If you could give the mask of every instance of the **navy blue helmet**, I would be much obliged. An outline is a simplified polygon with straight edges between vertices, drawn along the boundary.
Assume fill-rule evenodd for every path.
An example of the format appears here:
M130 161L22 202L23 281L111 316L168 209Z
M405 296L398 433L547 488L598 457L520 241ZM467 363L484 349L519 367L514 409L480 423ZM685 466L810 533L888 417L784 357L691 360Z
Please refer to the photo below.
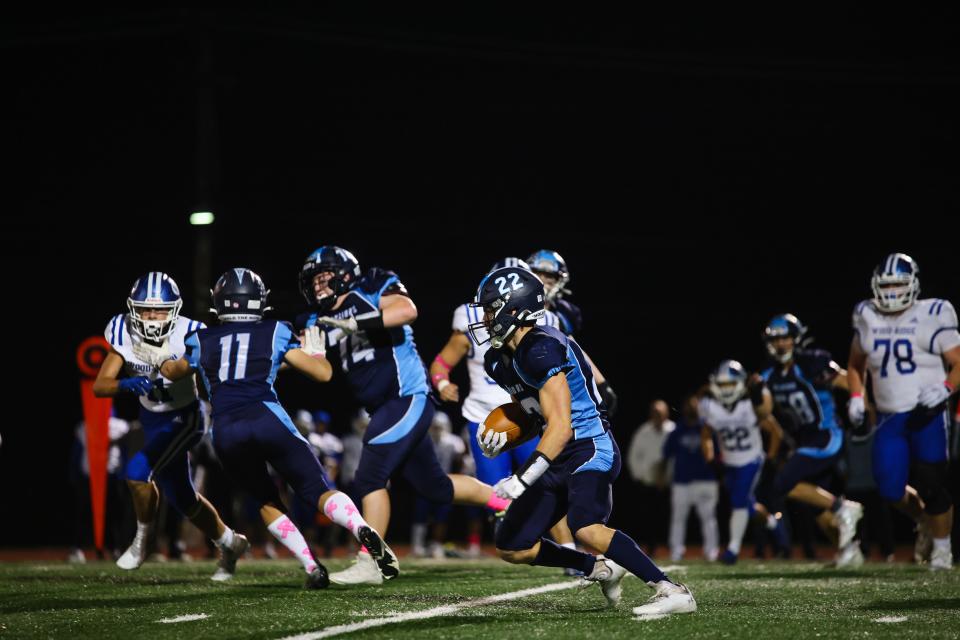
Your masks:
M300 273L299 282L301 292L309 305L316 305L325 310L331 308L336 301L336 297L347 292L355 286L361 275L360 265L352 253L339 247L333 246L322 246L310 254L306 259ZM333 291L333 295L316 294L313 282L315 276L323 272L329 272L333 275L326 285Z
M731 406L741 399L746 392L747 373L741 363L735 360L723 360L709 376L709 387L714 398L725 405Z
M532 325L545 314L545 296L543 284L534 273L521 267L506 267L489 272L480 283L473 306L481 308L484 315L483 320L469 325L468 329L476 344L483 344L489 341L493 348L500 349L519 326Z
M221 322L242 322L257 321L261 319L265 311L270 310L267 306L267 299L269 292L261 278L252 270L244 268L235 268L227 271L219 278L211 292L213 307L211 311L215 313Z
M159 343L168 337L173 330L182 305L182 301L178 286L172 278L163 272L150 272L135 281L131 289L127 302L131 327L136 334L146 340ZM146 319L142 316L146 310L167 310L165 319Z
M792 313L776 315L766 326L763 335L764 342L771 357L782 364L789 362L793 356L793 347L783 352L778 351L772 342L775 338L786 337L792 337L794 347L799 346L807 331L806 327Z
M571 278L565 260L555 251L542 249L533 253L527 260L530 269L538 274L543 274L554 278L555 282L545 287L547 300L551 301L568 293L566 286Z
M919 268L916 262L909 256L903 253L894 253L889 255L874 270L871 281L871 286L874 296L874 303L881 312L893 313L905 310L914 304L920 293Z

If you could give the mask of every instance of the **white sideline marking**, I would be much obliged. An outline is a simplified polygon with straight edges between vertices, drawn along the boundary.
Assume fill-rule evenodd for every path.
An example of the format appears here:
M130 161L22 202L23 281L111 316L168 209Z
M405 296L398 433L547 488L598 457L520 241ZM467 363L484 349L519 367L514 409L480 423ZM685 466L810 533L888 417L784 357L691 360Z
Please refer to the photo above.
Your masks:
M874 620L874 622L881 623L897 623L907 621L909 617L903 616L885 616Z
M200 614L190 614L179 616L172 618L166 618L156 621L159 623L163 623L167 624L192 621L204 619L211 617L207 614L202 613Z
M467 601L452 605L446 605L425 610L391 614L385 617L370 619L362 621L329 627L318 631L285 637L281 640L316 640L370 628L408 621L425 619L453 614L461 610L550 592L579 587L581 581L565 581L528 589L495 595Z

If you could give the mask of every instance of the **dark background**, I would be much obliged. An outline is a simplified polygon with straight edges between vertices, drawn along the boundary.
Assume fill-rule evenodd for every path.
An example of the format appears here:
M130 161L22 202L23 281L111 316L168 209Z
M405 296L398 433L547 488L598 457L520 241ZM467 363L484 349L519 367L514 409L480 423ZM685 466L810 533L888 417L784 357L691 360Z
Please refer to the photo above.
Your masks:
M580 339L621 395L616 430L623 448L655 396L677 403L723 357L736 357L753 369L764 363L759 331L772 314L792 310L845 363L853 303L867 296L871 269L888 251L908 251L920 264L924 297L958 298L958 122L957 16L915 8L789 12L647 10L645 14L553 13L537 10L422 13L289 6L283 9L177 10L10 15L0 28L4 73L4 267L8 293L8 416L0 428L0 544L62 543L60 501L66 494L65 457L81 411L74 354L77 344L122 311L131 282L148 270L166 270L180 283L188 317L208 303L200 295L224 269L243 265L258 271L269 285L277 316L291 319L303 306L295 281L304 256L323 243L349 247L364 265L396 269L421 311L414 328L421 354L428 362L447 340L453 308L469 299L485 270L498 258L550 247L566 257L585 323ZM354 406L340 383L319 387L293 375L278 381L279 398L289 407L330 408L340 429ZM197 231L186 220L196 210L214 210L207 257L196 262Z

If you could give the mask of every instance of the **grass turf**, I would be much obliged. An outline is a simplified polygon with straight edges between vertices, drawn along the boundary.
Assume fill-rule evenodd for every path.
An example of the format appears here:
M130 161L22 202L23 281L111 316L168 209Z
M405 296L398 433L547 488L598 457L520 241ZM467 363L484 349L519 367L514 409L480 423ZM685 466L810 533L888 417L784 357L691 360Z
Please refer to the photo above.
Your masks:
M122 572L110 563L80 565L27 563L0 564L0 637L193 638L277 638L401 612L417 611L565 580L556 569L511 566L494 560L434 562L402 560L402 577L378 587L332 587L325 591L304 591L302 569L292 561L241 561L236 579L227 585L210 582L214 562L148 564L135 573ZM960 638L960 571L933 573L915 566L876 564L849 570L826 569L811 563L745 561L733 567L690 563L670 574L690 585L698 601L698 613L648 621L635 621L630 610L652 592L638 580L629 577L624 584L624 603L617 609L608 609L598 587L560 591L458 611L452 615L404 622L353 632L342 637L384 638L478 638L517 639L682 637L686 638L927 638ZM207 614L205 619L166 625L157 621L190 614ZM906 621L883 623L877 619L901 617ZM330 563L332 571L344 567L345 560Z

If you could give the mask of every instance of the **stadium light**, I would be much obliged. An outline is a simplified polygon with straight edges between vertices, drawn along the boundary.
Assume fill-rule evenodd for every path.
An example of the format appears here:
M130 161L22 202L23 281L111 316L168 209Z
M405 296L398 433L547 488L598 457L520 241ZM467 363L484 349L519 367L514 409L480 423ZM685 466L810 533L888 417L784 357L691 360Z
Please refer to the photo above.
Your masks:
M196 226L208 225L213 223L214 219L214 213L207 211L202 212L195 212L190 215L190 224Z

